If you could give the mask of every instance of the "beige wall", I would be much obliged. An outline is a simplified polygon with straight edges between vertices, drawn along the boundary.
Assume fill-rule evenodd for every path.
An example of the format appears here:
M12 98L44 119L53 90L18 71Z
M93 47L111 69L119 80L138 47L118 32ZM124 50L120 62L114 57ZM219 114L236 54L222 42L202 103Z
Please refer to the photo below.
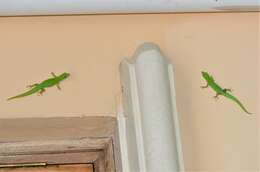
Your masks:
M186 168L189 171L217 171L242 172L257 171L257 108L259 104L257 100L257 94L258 84L257 79L259 51L258 43L259 13L226 13L219 14L214 13L210 14L182 14L148 15L127 15L51 17L5 18L0 18L0 76L1 80L0 99L0 118L35 117L94 115L115 115L116 109L115 97L120 89L118 67L121 60L132 55L136 47L143 42L150 41L157 43L174 64L176 80L177 104L180 116ZM25 86L49 77L51 71L58 73L67 71L72 74L71 78L61 84L62 91L52 88L48 89L43 97L34 96L10 102L4 101L7 97L12 96L24 90ZM211 90L202 90L198 87L204 83L200 76L200 70L209 70L221 85L234 88L234 92L254 114L250 117L246 115L232 102L223 98L216 101L212 98L214 94Z

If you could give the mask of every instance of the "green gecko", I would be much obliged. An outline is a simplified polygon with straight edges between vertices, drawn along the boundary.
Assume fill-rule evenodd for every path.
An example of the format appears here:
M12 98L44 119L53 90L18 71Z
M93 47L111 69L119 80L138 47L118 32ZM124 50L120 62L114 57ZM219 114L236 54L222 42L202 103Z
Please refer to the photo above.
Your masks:
M201 88L207 88L208 86L210 87L216 92L216 96L213 97L218 98L219 94L220 95L224 96L232 100L238 104L242 110L248 114L251 114L236 97L229 93L227 92L232 92L232 90L230 89L222 88L215 82L213 77L206 72L202 71L201 74L202 72L202 77L206 80L207 84L206 86L201 86Z
M14 99L28 96L38 92L41 96L45 91L45 88L55 86L55 84L60 91L61 89L59 83L69 77L71 75L68 73L63 73L57 77L53 72L51 73L53 77L45 80L38 84L38 83L31 85L27 86L30 88L32 88L28 91L13 97L8 98L7 100L11 100Z

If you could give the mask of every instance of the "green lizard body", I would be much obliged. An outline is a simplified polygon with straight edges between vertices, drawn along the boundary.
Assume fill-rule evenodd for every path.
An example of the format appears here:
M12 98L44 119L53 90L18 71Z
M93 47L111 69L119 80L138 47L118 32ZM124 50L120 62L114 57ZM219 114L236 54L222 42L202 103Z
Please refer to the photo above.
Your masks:
M248 114L251 114L244 106L236 97L229 93L227 92L231 92L231 89L228 89L224 88L224 89L221 87L215 82L213 77L206 72L202 71L202 77L206 80L207 84L206 86L202 86L201 88L205 88L210 87L216 92L216 94L215 98L218 98L219 94L220 95L224 96L230 99L239 105L242 110Z
M31 95L35 93L39 93L42 94L45 90L45 88L51 87L56 85L59 90L60 88L59 83L69 77L71 75L68 73L62 73L61 75L57 76L53 73L51 73L53 77L43 81L40 83L34 84L29 86L31 89L28 91L13 97L8 98L7 100L10 100L18 98L25 97Z

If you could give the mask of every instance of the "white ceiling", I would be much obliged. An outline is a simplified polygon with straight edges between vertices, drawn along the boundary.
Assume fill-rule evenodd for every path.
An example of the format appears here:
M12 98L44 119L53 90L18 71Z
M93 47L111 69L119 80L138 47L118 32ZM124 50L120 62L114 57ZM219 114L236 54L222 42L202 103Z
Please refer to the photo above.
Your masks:
M147 13L170 12L210 12L233 11L259 11L260 0L0 0L0 16L30 15L55 15L78 14L91 14L114 13Z

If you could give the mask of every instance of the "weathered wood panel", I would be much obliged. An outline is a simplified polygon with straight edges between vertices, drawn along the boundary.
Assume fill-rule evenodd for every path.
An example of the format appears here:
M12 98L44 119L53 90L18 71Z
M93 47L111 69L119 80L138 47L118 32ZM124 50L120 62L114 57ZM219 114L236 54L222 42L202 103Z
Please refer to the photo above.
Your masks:
M93 164L76 164L74 165L50 165L42 167L30 167L10 168L0 168L0 172L93 172Z
M92 163L94 164L95 172L108 172L121 171L120 155L119 151L117 127L116 119L109 117L88 117L84 118L65 118L31 119L4 119L0 120L0 165L4 165L29 163L45 163L49 165L64 164L75 164Z

